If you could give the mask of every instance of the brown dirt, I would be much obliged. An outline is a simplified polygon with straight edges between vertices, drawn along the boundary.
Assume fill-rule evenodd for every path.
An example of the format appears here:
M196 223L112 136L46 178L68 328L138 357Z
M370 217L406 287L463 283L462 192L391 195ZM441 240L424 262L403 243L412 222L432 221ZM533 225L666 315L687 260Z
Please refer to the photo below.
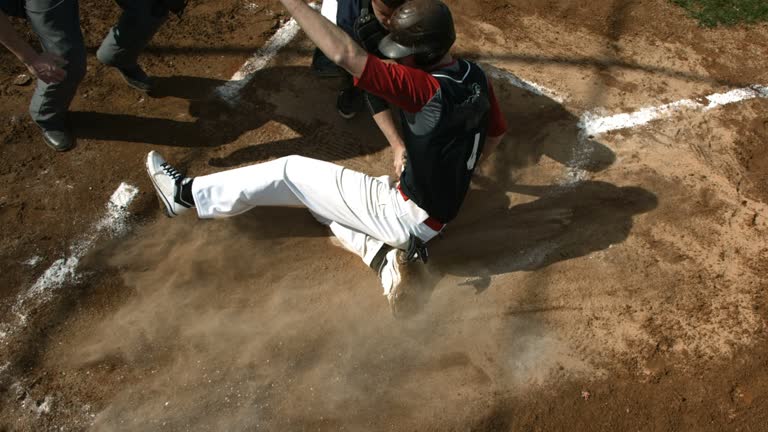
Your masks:
M494 81L511 128L508 137L480 174L460 216L431 248L433 258L408 318L392 319L374 276L356 258L330 244L327 233L302 210L264 209L225 221L197 221L194 217L162 218L142 165L145 153L154 148L195 175L296 153L332 161L379 176L389 171L390 154L370 118L344 122L333 112L335 80L317 80L307 69L312 47L303 37L291 43L243 92L242 104L232 111L209 97L284 20L277 2L193 1L183 21L171 20L155 39L142 62L160 81L155 97L143 97L126 88L115 73L89 57L89 73L72 108L80 145L69 153L55 154L42 144L25 111L32 89L11 84L23 70L5 50L0 55L0 221L4 232L0 246L0 431L79 430L366 430L473 431L560 430L759 431L768 423L768 348L767 344L768 224L768 100L757 99L704 112L688 112L637 128L584 139L576 126L581 112L597 109L617 113L752 84L768 84L768 25L704 30L665 0L539 1L452 1L459 29L458 52L541 85L567 98L563 103ZM99 241L78 267L78 276L19 318L14 305L54 261L67 257L105 212L105 203L121 181L141 190L131 209L131 232ZM119 11L115 5L85 0L80 3L86 40L92 54Z

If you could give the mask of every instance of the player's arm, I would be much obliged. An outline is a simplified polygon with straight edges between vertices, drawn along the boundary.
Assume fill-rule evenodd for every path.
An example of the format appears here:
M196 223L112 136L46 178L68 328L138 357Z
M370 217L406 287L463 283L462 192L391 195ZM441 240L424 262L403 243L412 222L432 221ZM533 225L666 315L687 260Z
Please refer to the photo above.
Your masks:
M491 82L488 78L489 96L490 104L488 132L480 159L480 163L486 160L496 149L504 137L508 127L506 120L502 113Z
M374 115L373 117L377 125L385 136L393 151L393 165L395 173L398 177L402 172L406 154L405 144L395 124L391 109L387 109Z
M387 63L373 55L369 54L361 76L355 78L355 84L370 93L380 97L397 107L407 112L414 113L419 111L433 98L440 88L439 83L435 77L425 71L394 63Z
M302 0L280 0L291 16L295 19L306 34L329 59L356 77L361 77L367 60L367 54L344 30L332 23L310 7Z
M67 63L65 60L58 56L53 54L47 53L38 54L13 28L5 13L0 12L0 43L10 51L23 63L33 75L47 83L55 83L60 82L66 78L66 72L60 67Z

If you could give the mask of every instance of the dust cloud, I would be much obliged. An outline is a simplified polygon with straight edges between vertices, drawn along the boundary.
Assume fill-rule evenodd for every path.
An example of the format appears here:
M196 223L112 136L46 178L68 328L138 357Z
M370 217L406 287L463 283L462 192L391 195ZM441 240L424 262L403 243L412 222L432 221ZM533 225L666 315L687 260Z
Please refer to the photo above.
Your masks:
M436 419L449 406L461 414L498 392L544 383L551 370L568 363L568 348L549 332L545 323L530 317L505 317L495 300L440 274L432 274L422 308L404 319L392 318L374 273L351 254L332 245L325 230L304 211L296 209L261 209L229 220L199 221L193 215L161 220L142 228L116 249L108 261L122 276L129 297L71 345L74 350L64 358L71 368L96 368L103 364L126 373L115 375L110 401L95 418L95 430L267 430L340 429L361 430L388 424L388 417L397 415L399 424L416 423L426 414Z

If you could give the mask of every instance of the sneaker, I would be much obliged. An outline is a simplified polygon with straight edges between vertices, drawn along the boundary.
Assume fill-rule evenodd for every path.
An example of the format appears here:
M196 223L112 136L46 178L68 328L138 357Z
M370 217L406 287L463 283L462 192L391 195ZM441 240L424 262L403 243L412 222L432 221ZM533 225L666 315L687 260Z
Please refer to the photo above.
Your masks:
M379 275L384 291L384 296L386 296L393 314L397 315L399 303L402 301L406 286L408 277L408 265L404 258L403 252L398 249L393 249L386 253L384 260L379 271Z
M128 67L116 67L122 77L129 86L144 93L150 93L153 89L153 84L152 80L139 65Z
M189 210L193 206L180 200L182 184L191 181L167 162L159 153L152 151L147 155L146 168L149 176L157 193L159 200L164 205L165 212L168 217L175 217Z
M355 117L357 113L362 111L364 108L364 104L362 92L358 88L352 87L340 91L337 98L337 111L342 118L349 120Z

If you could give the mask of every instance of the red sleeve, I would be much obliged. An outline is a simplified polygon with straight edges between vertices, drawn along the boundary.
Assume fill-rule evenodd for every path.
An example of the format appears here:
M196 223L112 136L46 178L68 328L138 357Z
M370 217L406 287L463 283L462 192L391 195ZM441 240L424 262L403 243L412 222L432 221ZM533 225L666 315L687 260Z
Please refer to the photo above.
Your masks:
M415 113L421 110L434 96L440 88L438 80L425 71L397 64L385 63L375 56L369 54L364 70L360 77L355 79L356 86L384 99L407 112Z
M487 134L487 136L493 138L498 137L506 133L508 126L506 120L501 111L490 79L488 79L489 95L491 105L489 119L489 124Z

